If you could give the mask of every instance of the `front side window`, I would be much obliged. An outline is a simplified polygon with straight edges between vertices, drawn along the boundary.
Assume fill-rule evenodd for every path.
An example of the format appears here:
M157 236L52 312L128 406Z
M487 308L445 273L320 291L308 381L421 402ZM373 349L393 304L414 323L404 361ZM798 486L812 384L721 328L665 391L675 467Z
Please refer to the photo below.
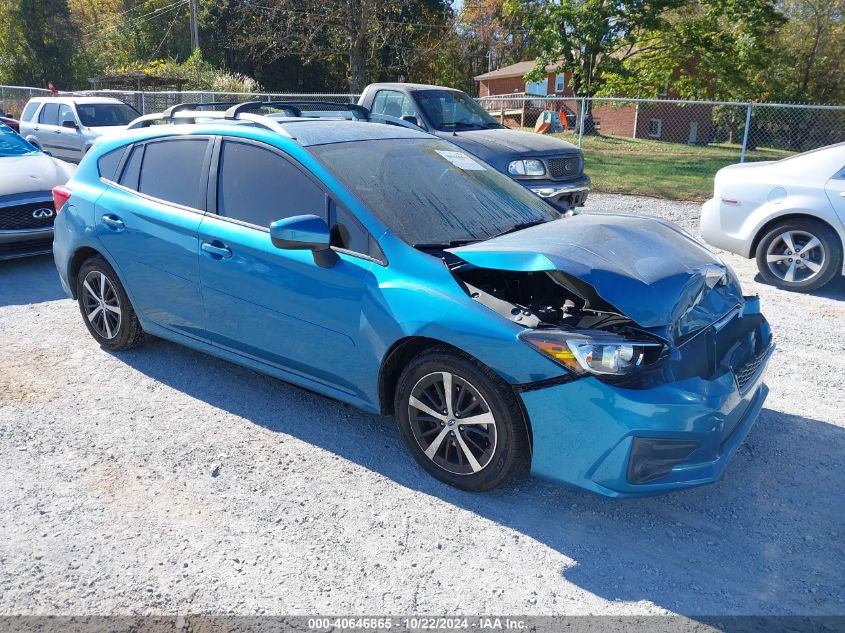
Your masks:
M204 139L176 139L149 143L145 146L137 189L139 192L164 201L196 209L205 209L205 192L202 186L202 173L208 141ZM132 159L136 159L133 151Z
M59 119L59 124L63 125L66 121L75 123L75 118L73 114L72 110L69 105L64 104L59 105L59 111L58 115Z
M424 245L484 240L523 225L543 222L559 218L560 214L540 198L508 177L449 143L436 139L382 139L311 146L307 148L372 213L395 234L409 244Z
M436 129L441 130L499 128L503 127L474 100L463 92L448 90L425 90L415 92L415 97L421 108Z
M418 113L410 99L400 92L387 90L382 90L377 93L373 103L373 107L372 112L389 116L400 118L404 116L410 116L419 117Z
M218 177L217 213L221 216L228 217L261 227L267 228L275 221L297 215L312 214L326 219L326 197L324 192L294 164L274 151L256 145L232 141L224 141L221 150Z
M46 103L42 109L39 116L39 123L46 125L58 125L58 118L59 104L53 103Z
M125 126L140 115L135 109L125 104L104 103L106 104L77 104L77 113L82 124L86 127L98 127Z

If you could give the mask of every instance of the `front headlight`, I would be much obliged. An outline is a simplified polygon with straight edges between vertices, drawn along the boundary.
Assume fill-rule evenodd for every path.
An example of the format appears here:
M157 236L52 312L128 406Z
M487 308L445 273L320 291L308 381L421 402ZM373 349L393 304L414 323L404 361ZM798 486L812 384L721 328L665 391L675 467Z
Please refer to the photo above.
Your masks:
M526 175L531 176L541 176L545 174L545 167L541 160L535 159L524 159L510 162L508 168L509 175L522 176Z
M663 344L651 341L631 340L612 333L597 331L570 332L561 330L527 330L519 334L519 338L556 362L579 375L587 374L623 376L631 373L642 367L653 364L659 359L664 348Z

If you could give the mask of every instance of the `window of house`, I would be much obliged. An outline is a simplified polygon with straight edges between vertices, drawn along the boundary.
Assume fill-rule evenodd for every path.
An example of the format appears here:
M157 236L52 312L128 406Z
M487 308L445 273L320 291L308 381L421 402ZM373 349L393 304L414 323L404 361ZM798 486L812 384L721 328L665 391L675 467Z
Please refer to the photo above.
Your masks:
M202 172L208 141L204 139L180 139L151 142L146 145L138 183L139 192L161 200L196 209L204 209L205 191L201 190Z
M565 73L558 73L556 77L555 92L561 92L565 91Z
M226 140L222 145L218 178L218 215L235 219L258 226L267 228L275 221L289 217L307 214L315 215L326 219L326 197L324 192L294 164L273 151L255 145Z
M649 129L648 133L649 137L654 138L660 138L662 134L662 119L651 119L649 123Z
M544 78L544 80L536 82L532 82L526 83L526 93L536 95L540 95L545 96L548 94L547 89L548 84L548 80Z

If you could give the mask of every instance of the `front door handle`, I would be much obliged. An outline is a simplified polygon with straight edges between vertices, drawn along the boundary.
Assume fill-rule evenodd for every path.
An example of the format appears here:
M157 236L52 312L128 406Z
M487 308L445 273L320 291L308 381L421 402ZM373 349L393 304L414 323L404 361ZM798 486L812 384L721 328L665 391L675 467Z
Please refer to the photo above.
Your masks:
M125 225L123 221L117 216L111 214L107 214L102 216L102 220L105 225L114 230L119 231L124 229Z
M841 191L839 195L842 197L845 197L845 191Z
M229 258L233 255L231 249L219 242L212 243L202 242L201 248L204 252L216 257L225 258Z

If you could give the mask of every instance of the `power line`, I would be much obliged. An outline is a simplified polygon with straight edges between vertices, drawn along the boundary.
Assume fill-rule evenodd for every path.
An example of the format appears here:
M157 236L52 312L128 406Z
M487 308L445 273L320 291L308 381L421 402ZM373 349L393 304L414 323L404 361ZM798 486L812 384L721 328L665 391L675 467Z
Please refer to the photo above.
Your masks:
M149 4L155 0L145 0L144 2L119 13L110 15L100 20L89 25L85 26L83 30L87 32L92 30L98 26L107 22L111 22L118 19L126 14L139 9L144 6Z

